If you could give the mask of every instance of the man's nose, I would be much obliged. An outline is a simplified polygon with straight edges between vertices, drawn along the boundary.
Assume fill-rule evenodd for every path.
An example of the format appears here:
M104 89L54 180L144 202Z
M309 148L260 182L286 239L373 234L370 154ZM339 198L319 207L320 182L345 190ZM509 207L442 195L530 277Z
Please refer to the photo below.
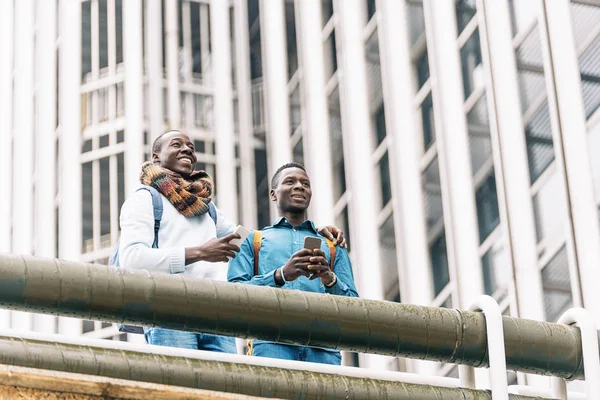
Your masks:
M296 181L293 186L293 188L298 189L304 190L304 186L303 185L300 181Z

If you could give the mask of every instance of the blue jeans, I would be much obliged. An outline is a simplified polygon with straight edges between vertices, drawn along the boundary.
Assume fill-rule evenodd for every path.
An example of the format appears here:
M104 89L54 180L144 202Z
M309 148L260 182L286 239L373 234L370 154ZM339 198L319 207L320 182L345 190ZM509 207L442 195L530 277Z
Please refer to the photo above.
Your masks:
M190 349L211 351L236 354L237 350L234 338L214 335L210 334L199 334L188 332L165 329L157 328L144 328L144 335L147 342L152 345L166 346L173 347Z
M259 357L266 357L289 360L293 360L311 362L335 365L341 365L341 355L339 351L301 346L270 343L266 342L254 341L253 346L253 355Z

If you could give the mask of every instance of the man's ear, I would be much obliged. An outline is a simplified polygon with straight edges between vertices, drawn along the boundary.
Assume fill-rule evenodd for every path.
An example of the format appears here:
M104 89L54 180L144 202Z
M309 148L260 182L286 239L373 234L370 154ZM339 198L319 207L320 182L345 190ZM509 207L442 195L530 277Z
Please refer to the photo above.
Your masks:
M157 153L153 153L152 156L152 162L156 164L160 162L160 161L159 157Z
M271 201L276 201L277 199L275 192L272 188L270 191L270 192L269 196Z

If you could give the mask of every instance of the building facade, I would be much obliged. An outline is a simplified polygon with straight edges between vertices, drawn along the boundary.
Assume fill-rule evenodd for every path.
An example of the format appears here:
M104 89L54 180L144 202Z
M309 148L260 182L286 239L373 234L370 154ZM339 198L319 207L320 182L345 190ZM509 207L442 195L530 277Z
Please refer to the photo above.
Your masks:
M167 129L183 129L194 141L200 167L216 178L215 202L231 219L251 228L270 225L275 212L268 200L269 178L279 165L293 160L305 163L315 192L309 214L318 224L333 223L344 230L349 241L358 289L363 297L439 307L468 308L477 296L488 293L498 301L506 315L554 322L568 307L584 306L600 318L600 292L596 289L600 251L598 208L600 201L600 7L599 0L3 0L0 4L0 177L6 189L0 199L0 251L105 263L119 235L119 210L125 198L136 188L141 163L149 157L152 140ZM0 326L127 340L109 324L2 311ZM345 363L455 376L456 366L349 355Z

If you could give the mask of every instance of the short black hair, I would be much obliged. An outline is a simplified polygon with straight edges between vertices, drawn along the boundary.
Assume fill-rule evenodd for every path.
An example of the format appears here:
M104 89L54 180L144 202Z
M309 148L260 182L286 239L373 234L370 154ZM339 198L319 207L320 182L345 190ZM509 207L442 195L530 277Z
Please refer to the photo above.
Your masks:
M271 182L271 188L273 189L277 188L280 175L283 170L289 168L298 168L306 172L306 171L305 167L301 164L297 162L291 162L283 165L279 167L273 176Z
M182 131L176 129L172 129L165 132L160 135L153 141L152 150L152 154L160 152L162 147L162 140L165 135L172 132L180 132Z

